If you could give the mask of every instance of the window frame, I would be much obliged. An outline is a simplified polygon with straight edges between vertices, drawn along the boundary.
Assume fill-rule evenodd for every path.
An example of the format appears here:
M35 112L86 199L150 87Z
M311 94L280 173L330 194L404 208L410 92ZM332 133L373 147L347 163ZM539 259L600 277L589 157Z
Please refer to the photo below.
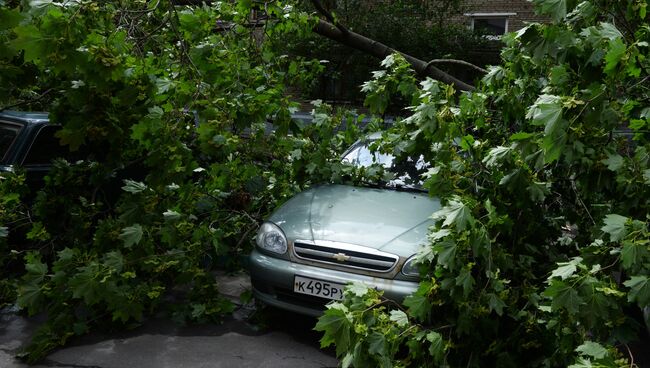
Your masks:
M25 163L29 157L33 147L42 131L46 129L48 130L52 130L56 131L60 130L60 126L56 125L45 124L40 126L34 134L27 148L25 152L19 165L26 167L48 167L52 165L52 160L60 156L55 156L51 158L49 162L35 163Z
M24 127L22 124L17 123L5 120L0 120L0 125L5 126L16 127L17 129L15 137L13 139L10 144L7 148L6 152L2 153L2 156L0 156L0 163L4 163L9 157L10 152L11 153L12 149L18 140Z
M505 23L504 29L504 33L499 35L486 35L483 37L490 39L498 40L505 34L509 32L510 18L517 15L517 13L511 12L484 12L480 13L478 12L476 13L465 13L464 15L470 19L470 24L469 28L473 31L475 30L475 21L485 19L491 20L498 19L504 19Z

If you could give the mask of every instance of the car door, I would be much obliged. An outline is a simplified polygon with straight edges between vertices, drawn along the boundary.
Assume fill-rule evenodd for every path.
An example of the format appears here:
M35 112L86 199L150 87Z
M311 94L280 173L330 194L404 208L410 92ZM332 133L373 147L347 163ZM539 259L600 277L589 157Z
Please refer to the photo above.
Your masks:
M52 160L58 157L67 157L69 154L67 147L60 145L60 141L54 134L61 128L58 126L42 125L30 145L24 158L21 166L25 169L27 182L28 186L32 189L40 189L44 184L44 178L52 167Z

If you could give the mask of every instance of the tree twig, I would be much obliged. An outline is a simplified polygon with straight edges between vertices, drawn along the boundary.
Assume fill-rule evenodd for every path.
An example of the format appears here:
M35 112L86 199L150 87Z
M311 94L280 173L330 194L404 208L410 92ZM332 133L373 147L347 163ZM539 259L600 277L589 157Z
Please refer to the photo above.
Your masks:
M169 5L170 19L169 23L173 32L175 33L178 40L178 48L182 56L184 56L196 74L201 75L201 72L194 63L187 49L187 46L184 38L179 31L176 26L175 21L180 23L179 15L175 6L173 2L170 2ZM171 16L173 13L173 17Z
M52 89L48 89L35 98L29 100L25 100L17 103L5 106L0 107L0 111L17 107L27 104L37 102L39 101L48 94L52 91Z
M631 350L627 344L624 344L625 348L626 347L628 354L630 358L630 368L636 367L635 366L634 361L634 357L631 351Z
M468 62L466 61L454 59L433 59L426 64L425 68L427 68L434 64L456 64L465 66L476 70L484 74L487 74L487 70L476 65Z
M584 202L581 198L579 193L574 179L571 179L571 185L574 192L576 196L576 198L580 203L586 212L593 224L596 225L596 222L592 216L588 208Z

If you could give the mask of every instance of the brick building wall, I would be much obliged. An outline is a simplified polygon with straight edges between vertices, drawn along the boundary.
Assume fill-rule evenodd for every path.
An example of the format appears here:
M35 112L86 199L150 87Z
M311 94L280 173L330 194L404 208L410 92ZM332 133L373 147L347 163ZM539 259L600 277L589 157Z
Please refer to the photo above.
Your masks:
M472 18L503 17L507 18L508 22L508 32L516 31L524 27L527 22L543 22L547 19L542 16L535 14L534 7L532 3L526 0L464 0L463 9L464 16L458 16L456 20L471 27Z

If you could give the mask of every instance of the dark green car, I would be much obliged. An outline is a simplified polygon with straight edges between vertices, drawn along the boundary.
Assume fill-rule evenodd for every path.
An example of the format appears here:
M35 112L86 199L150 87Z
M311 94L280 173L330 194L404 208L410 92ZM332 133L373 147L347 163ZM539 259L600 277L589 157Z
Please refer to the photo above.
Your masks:
M400 302L417 289L418 281L418 269L413 265L414 255L427 240L428 229L433 223L429 216L440 208L440 203L409 182L419 181L417 174L424 170L420 162L411 162L410 168L401 171L399 177L379 188L338 185L327 185L316 187L296 195L273 213L261 227L256 238L257 248L250 254L250 272L254 296L265 304L309 315L321 315L327 301L341 299L344 286L351 282L360 282L384 291L384 297ZM354 144L343 156L343 161L360 166L368 166L375 161L389 170L395 166L393 156L371 153L366 141Z
M22 167L25 172L28 185L33 188L40 188L43 184L44 176L50 171L52 158L63 157L70 155L67 149L59 144L59 139L55 137L55 133L59 130L60 126L50 124L47 113L8 111L0 111L0 172L9 172L14 171L16 167Z

